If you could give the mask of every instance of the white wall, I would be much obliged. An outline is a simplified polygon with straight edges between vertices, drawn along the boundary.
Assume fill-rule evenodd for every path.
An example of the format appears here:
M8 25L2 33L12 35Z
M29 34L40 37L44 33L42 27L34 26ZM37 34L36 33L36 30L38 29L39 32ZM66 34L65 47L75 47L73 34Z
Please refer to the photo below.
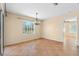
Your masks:
M17 43L26 41L35 39L40 38L41 34L40 30L41 32L40 28L41 30L41 25L36 26L35 33L31 35L27 35L23 33L23 22L26 20L20 19L17 17L23 18L27 20L32 20L30 21L36 20L34 18L30 17L17 15L13 13L7 13L5 24L5 30L6 28L5 33L5 39L6 37L5 41L5 45L8 45Z
M75 11L68 12L68 13L61 16L58 16L50 18L44 21L43 26L43 37L51 40L54 40L62 42L64 41L63 36L64 32L63 34L63 30L64 26L63 28L64 24L64 20L66 20L63 18L69 18L77 16L77 21L78 19L77 23L78 21L78 33L77 37L78 35L77 42L78 46L79 44L79 10L73 10Z
M60 16L55 16L57 17L53 17L44 21L43 26L43 37L48 39L57 41L62 42L63 42L63 28L64 22L63 24L64 21L62 17Z
M22 32L22 26L23 20L19 19L18 20L19 15L14 14L12 13L8 13L8 17L7 15L6 19L5 23L6 21L6 26L5 24L6 28L6 32L5 30L6 34L6 42L5 40L6 45L12 44L20 42L34 39L42 37L48 39L57 41L62 42L64 41L63 36L64 32L63 34L63 30L64 26L63 28L64 24L64 17L68 17L77 16L78 20L78 30L79 28L79 11L72 11L72 12L62 15L64 16L59 16L53 17L43 21L41 24L42 25L37 26L36 29L36 34L28 36L24 35ZM34 20L34 18L21 16L19 17L22 17L30 20ZM78 46L79 44L79 35L78 37ZM79 34L79 29L78 31L78 36Z

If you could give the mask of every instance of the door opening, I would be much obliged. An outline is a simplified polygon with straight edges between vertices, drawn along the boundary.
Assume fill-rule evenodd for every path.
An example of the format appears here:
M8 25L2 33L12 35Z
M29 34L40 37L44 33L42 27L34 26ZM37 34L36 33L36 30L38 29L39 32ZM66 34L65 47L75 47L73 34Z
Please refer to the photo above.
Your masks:
M73 49L77 47L77 17L70 17L72 18L65 19L64 24L64 46L69 49Z

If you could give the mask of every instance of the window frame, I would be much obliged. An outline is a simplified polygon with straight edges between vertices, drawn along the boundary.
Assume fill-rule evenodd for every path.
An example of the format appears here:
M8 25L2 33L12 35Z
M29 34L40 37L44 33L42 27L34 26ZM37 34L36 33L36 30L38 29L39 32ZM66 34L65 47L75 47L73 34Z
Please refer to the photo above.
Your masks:
M34 34L35 32L35 25L33 21L29 20L25 20L24 22L23 20L23 34L28 35ZM25 25L24 23L28 21L32 22L33 28L32 32L30 31L29 33L25 32L25 27L24 29Z

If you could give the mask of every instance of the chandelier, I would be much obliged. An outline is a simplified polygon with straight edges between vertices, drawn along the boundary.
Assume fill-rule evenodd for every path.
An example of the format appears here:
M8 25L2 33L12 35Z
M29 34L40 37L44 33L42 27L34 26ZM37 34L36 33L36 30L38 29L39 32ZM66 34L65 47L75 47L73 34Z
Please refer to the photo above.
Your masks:
M35 25L39 25L40 23L39 19L37 17L38 13L36 12L35 24Z

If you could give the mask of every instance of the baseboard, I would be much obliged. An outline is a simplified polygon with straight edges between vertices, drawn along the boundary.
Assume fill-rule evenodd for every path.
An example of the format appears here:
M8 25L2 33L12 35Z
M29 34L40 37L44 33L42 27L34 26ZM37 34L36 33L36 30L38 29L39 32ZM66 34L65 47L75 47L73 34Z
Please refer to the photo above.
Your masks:
M63 44L63 42L61 42L54 40L49 39L45 38L41 37L43 38L39 38L31 40L21 42L12 44L6 45L4 46L7 47L17 45L25 43L30 43L28 42L35 41L41 39L50 40L56 42Z
M56 42L63 44L63 42L58 41L49 39L45 38L42 39L45 39L50 40Z
M36 38L38 39L34 39L30 40L17 43L6 45L4 46L7 47L17 45L25 43L30 43L28 42L34 41L40 39L44 39L42 38Z

